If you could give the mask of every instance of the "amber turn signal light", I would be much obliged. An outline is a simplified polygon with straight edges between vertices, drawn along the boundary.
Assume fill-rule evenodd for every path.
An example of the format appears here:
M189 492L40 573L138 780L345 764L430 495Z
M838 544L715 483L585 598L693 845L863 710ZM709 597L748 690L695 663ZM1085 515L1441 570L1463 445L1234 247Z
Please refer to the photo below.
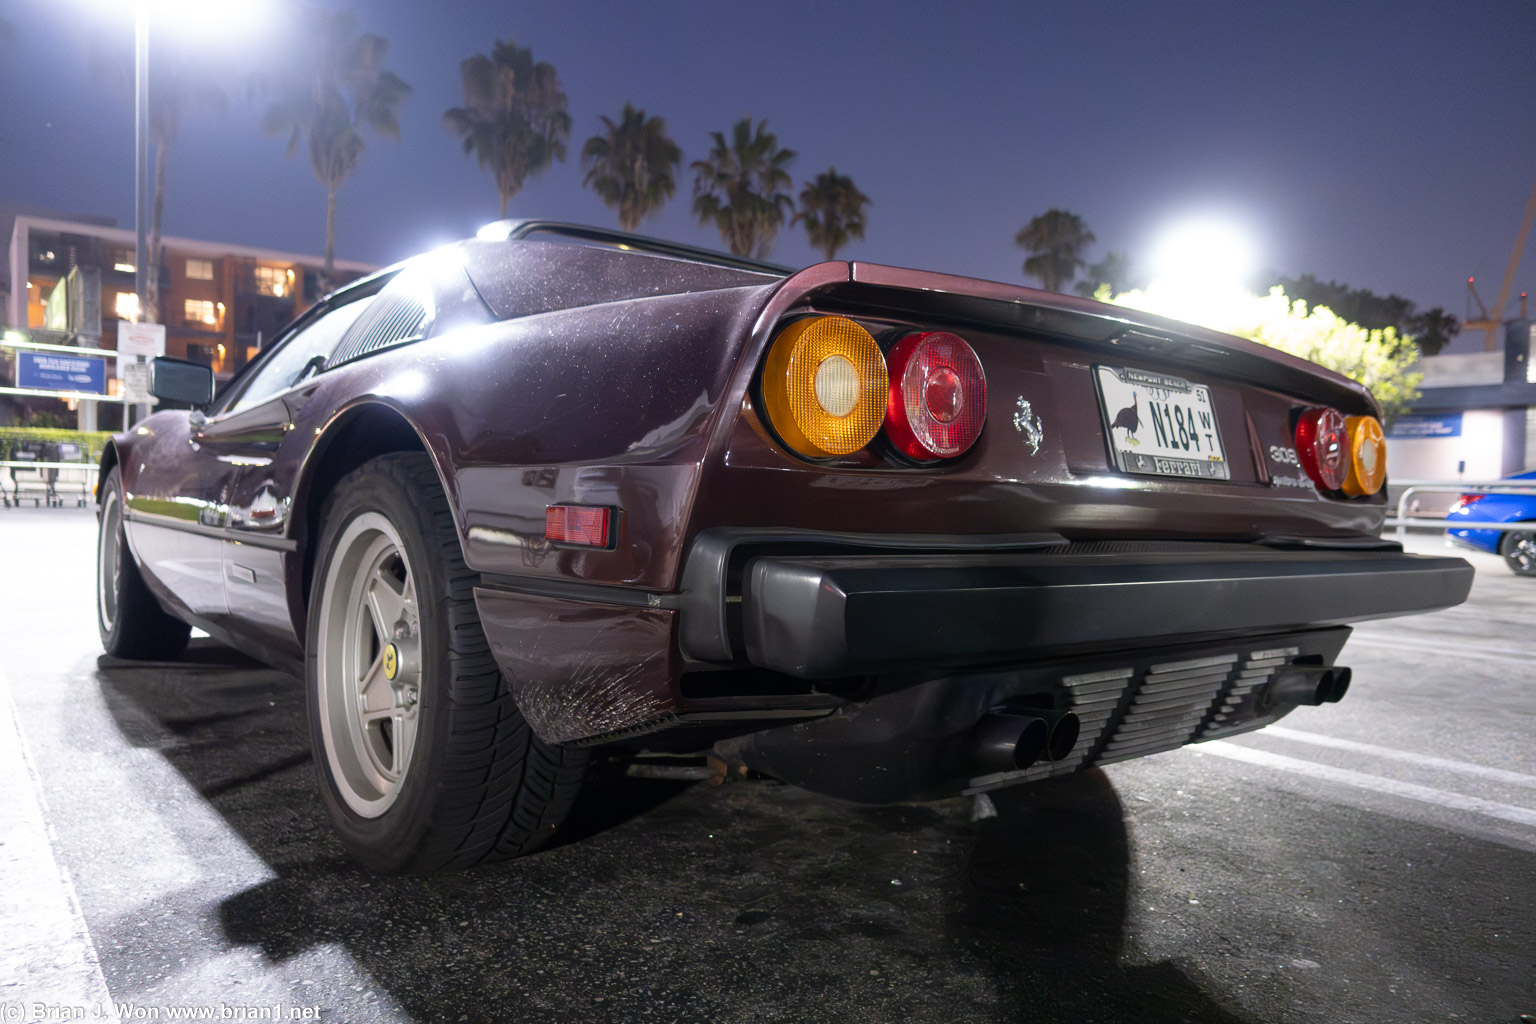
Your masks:
M1370 495L1378 492L1385 483L1387 454L1383 428L1374 416L1352 416L1345 419L1345 429L1347 436L1347 472L1341 488L1345 494L1355 497Z
M870 333L852 321L842 317L822 316L800 319L782 330L770 347L763 371L762 391L767 419L786 445L803 456L819 458L851 454L871 443L885 418L889 382L885 358Z

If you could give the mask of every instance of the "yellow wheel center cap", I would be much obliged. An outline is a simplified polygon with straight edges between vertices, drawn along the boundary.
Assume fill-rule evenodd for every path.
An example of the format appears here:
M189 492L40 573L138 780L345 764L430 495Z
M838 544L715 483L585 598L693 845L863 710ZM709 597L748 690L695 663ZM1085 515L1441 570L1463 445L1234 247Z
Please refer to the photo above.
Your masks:
M385 645L382 656L383 670L387 679L391 681L395 680L399 673L400 665L399 650L393 642Z

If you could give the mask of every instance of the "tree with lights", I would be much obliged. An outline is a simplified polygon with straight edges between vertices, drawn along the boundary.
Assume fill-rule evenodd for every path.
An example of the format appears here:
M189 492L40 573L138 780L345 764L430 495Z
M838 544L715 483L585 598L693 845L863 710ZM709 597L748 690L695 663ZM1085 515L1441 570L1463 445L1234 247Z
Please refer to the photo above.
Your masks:
M1388 420L1409 410L1420 394L1418 387L1423 375L1413 370L1420 353L1413 340L1391 327L1373 329L1349 322L1326 307L1290 299L1278 285L1262 296L1237 286L1190 288L1155 282L1146 289L1106 297L1110 302L1185 321L1253 340L1329 368L1367 387L1375 396Z

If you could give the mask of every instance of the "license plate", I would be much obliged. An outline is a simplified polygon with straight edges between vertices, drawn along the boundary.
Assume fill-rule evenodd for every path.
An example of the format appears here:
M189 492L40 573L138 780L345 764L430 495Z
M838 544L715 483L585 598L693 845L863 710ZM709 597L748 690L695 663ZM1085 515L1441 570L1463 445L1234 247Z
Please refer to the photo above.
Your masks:
M1110 446L1118 469L1124 472L1175 477L1230 479L1230 475L1208 387L1175 377L1145 371L1099 365L1094 367L1100 402Z

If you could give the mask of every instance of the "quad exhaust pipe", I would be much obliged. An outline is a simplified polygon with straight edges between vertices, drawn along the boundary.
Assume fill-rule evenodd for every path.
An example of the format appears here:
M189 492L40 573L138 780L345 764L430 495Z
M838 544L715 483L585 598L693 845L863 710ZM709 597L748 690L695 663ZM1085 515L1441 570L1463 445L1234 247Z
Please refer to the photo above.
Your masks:
M1072 711L1004 706L991 710L979 720L973 732L973 759L979 774L1020 770L1031 766L1043 756L1056 762L1068 756L1078 740L1080 729L1079 719Z
M1299 704L1317 706L1326 703L1336 703L1344 697L1351 683L1352 669L1342 666L1329 668L1309 666L1289 666L1279 671L1265 692L1266 703L1271 706L1283 704Z

